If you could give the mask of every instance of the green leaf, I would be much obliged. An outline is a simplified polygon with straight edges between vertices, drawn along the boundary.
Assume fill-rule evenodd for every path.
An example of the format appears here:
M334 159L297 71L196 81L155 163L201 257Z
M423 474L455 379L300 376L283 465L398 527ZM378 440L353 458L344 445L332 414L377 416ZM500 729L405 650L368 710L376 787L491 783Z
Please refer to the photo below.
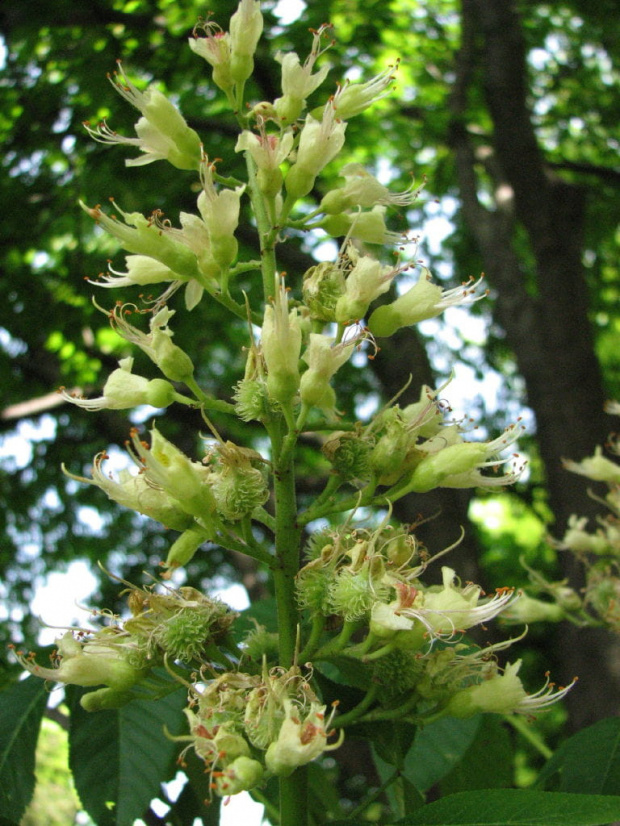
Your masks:
M406 756L402 772L415 786L420 792L425 792L449 773L463 758L474 741L483 719L479 716L468 719L445 718L417 730L413 743Z
M0 694L0 808L4 815L19 821L32 797L35 784L35 753L41 722L50 694L44 680L31 676L26 679L15 683Z
M131 826L137 818L143 815L151 800L160 793L160 784L172 776L175 758L180 750L179 745L165 736L164 725L172 735L180 733L185 725L182 710L186 704L185 691L178 691L156 701L136 700L117 710L88 713L78 704L82 692L73 691L70 734L70 764L79 796L84 807L99 826Z
M440 783L442 796L468 790L498 788L507 788L513 785L513 752L510 735L496 714L482 715L482 721L474 741L455 767Z
M608 795L620 795L620 718L610 718L600 721L574 735L563 744L548 762L541 773L538 783L545 782L556 773L560 773L559 791Z
M493 789L481 791L464 792L449 796L424 807L413 815L397 822L401 826L602 826L620 818L620 796L587 795L507 789Z
M382 721L362 725L355 728L355 734L360 733L372 742L373 750L377 756L391 766L402 769L406 757L411 749L416 737L417 729L413 724L396 721Z

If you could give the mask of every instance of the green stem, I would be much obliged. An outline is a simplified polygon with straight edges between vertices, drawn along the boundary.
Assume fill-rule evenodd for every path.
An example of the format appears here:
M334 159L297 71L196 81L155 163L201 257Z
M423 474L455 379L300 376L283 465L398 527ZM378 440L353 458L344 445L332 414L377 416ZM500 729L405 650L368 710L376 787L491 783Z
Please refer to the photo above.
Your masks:
M370 707L374 702L380 690L380 686L376 683L371 686L362 700L359 704L349 711L335 718L333 724L334 728L344 727L358 720Z
M329 477L323 490L318 496L310 507L299 515L299 524L303 525L307 524L317 518L317 513L327 504L333 507L333 502L329 502L331 498L342 485L342 478L335 474Z
M188 378L185 382L186 386L194 393L196 398L204 409L209 409L230 414L235 414L235 406L229 403L221 400L214 399L205 394L197 383L193 378ZM195 404L195 400L191 403Z
M271 223L263 196L257 184L256 174L258 169L249 152L245 153L248 175L248 183L253 210L256 218L261 252L261 267L264 299L265 304L276 295L276 270L275 239L278 235L274 231ZM261 324L262 320L257 323Z
M319 614L317 614L312 617L312 625L309 637L303 649L299 654L298 661L302 664L311 659L312 659L325 626L325 617Z
M308 821L307 797L308 793L308 776L307 767L299 767L290 777L280 779L280 817L279 826L305 826Z
M345 820L355 821L358 816L360 815L392 785L399 777L401 773L400 769L398 767L382 784L380 787L372 791L370 795L363 800L356 808L346 815Z
M295 596L295 577L298 571L299 559L300 530L297 524L297 508L293 456L290 452L285 462L276 461L274 469L275 523L276 532L275 541L275 560L272 560L275 593L277 604L280 647L280 667L290 668L294 661L297 627L299 620ZM274 456L282 456L282 440L279 436L272 445Z
M545 759L550 759L554 752L547 746L539 735L531 727L524 719L516 715L504 715L503 718L508 723L526 739Z
M354 632L364 625L362 621L346 621L343 626L339 635L331 640L315 653L314 660L325 659L338 653L346 646Z

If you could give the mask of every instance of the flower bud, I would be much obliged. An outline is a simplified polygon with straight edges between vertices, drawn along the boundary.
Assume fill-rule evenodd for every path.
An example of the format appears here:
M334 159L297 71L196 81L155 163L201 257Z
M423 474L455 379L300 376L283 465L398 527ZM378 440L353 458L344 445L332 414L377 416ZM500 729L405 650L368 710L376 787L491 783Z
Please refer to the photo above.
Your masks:
M355 342L333 345L331 338L315 333L311 333L309 344L302 358L308 364L308 368L301 377L300 386L300 396L303 404L310 406L328 407L331 400L329 393L331 389L329 383L332 377L337 371L349 358L355 346Z
M403 233L393 232L387 229L384 206L377 206L369 211L350 213L342 212L335 215L328 215L317 224L333 237L340 237L344 236L370 244L400 244L403 240Z
M525 594L521 594L519 598L508 608L502 614L501 619L505 622L511 623L528 624L535 622L559 622L566 619L566 613L557 603L536 599Z
M252 75L254 65L253 57L263 29L263 19L260 9L260 0L241 0L236 11L231 17L229 26L230 34L231 66L230 70L232 79L239 84L245 81Z
M298 364L300 355L302 335L297 310L293 309L289 311L286 291L282 282L277 292L274 305L265 306L264 321L261 334L262 351L267 370L267 387L272 400L279 403L289 402L297 393L300 381Z
M223 769L213 773L213 787L215 794L221 797L227 797L243 791L250 790L259 785L263 779L264 771L262 764L258 761L247 756L239 756Z
M307 115L300 136L296 161L287 174L285 181L288 196L293 199L301 198L309 193L313 186L316 177L322 170L342 149L346 124L336 119L333 108L328 104L322 121L315 120L311 115Z
M304 711L287 698L283 702L285 714L277 739L270 744L265 756L266 767L274 774L280 777L287 777L298 767L306 764L320 756L327 749L327 735L325 729L325 706L315 702L311 702L309 711L304 715Z
M332 435L323 445L322 452L330 462L334 471L347 481L359 480L366 483L372 475L372 470L370 458L372 450L372 443L357 433L349 432L339 432Z
M345 294L338 298L335 309L336 322L344 325L362 319L365 315L371 302L389 289L392 278L395 273L393 268L381 266L380 262L364 254L356 260L346 279L345 286Z

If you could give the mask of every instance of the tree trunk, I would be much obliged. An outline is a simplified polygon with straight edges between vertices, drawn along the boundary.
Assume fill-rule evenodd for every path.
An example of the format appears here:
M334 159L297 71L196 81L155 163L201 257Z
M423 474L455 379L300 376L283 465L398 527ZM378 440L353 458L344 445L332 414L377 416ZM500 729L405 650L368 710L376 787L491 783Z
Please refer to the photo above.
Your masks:
M550 505L555 517L553 533L560 537L571 513L591 516L601 509L589 496L583 479L562 469L561 458L581 459L604 442L611 425L602 410L605 398L588 315L588 297L581 260L586 193L580 188L552 176L544 163L527 105L527 72L523 34L512 1L462 0L462 40L451 104L452 115L451 144L455 154L464 218L479 247L486 274L498 293L494 313L504 330L526 384L528 403L534 412L541 455L544 464ZM566 629L561 631L562 680L579 674L580 686L568 696L572 722L576 728L620 711L620 645L606 632ZM468 89L480 74L493 127L492 146L475 146L467 125ZM483 164L492 181L495 199L493 211L484 207L478 196L480 185L477 172ZM515 251L514 232L518 224L525 231L533 264L530 268ZM570 555L562 555L565 573L578 586L580 576Z

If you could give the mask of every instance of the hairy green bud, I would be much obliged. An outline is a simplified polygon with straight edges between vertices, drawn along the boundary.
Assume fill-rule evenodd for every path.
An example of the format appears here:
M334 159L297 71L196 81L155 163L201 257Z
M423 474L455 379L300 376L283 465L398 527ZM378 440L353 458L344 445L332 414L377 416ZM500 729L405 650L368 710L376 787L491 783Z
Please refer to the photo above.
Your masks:
M372 469L370 459L373 447L372 443L357 433L349 432L338 432L325 442L322 448L322 452L330 462L335 472L339 474L346 481L358 480L365 483L372 477Z
M334 322L336 318L336 303L345 291L345 279L341 268L330 262L323 262L308 269L303 277L302 293L304 302L310 312L310 316L314 319L326 322Z

